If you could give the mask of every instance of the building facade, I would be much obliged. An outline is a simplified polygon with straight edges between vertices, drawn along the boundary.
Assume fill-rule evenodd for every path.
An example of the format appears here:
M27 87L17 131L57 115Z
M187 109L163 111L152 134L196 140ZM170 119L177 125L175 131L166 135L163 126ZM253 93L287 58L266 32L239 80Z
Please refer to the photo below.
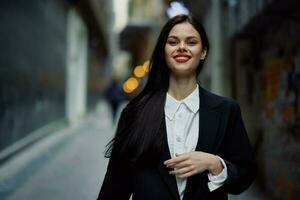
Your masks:
M64 0L47 0L26 2L12 1L2 1L0 10L1 32L0 38L2 46L0 54L0 151L0 161L3 161L30 144L57 129L74 122L94 106L104 84L101 78L109 65L108 58L109 45L106 41L110 30L107 24L102 21L112 14L110 1L103 6L104 1L100 2L96 1ZM104 11L101 15L96 15L100 11L92 9L97 7Z

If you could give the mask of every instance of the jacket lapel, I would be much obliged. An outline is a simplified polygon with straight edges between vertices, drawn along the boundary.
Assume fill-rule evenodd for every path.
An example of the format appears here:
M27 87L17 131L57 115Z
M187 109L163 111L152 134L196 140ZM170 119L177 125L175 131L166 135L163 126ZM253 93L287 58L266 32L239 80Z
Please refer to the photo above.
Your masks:
M217 145L216 139L220 123L221 114L220 112L216 107L219 105L220 101L216 100L212 94L200 87L199 90L200 101L199 118L199 136L196 148L196 151L202 151L211 153L215 153L216 149L216 143Z
M217 146L217 135L220 123L221 115L216 108L220 101L216 100L214 95L204 89L199 86L200 107L199 112L199 135L197 145L195 151L201 151L211 153L215 153ZM190 178L188 178L185 192L184 199L187 199L192 193L195 188L195 181L199 183L194 176ZM198 175L207 178L207 172L204 172Z
M162 130L163 130L164 138L164 147L160 162L159 162L158 166L158 170L162 178L168 187L172 195L176 200L180 200L180 198L177 186L176 180L174 176L169 174L169 170L163 163L164 161L169 159L171 158L169 149L167 141L167 136L165 123L164 121L163 126L164 126Z

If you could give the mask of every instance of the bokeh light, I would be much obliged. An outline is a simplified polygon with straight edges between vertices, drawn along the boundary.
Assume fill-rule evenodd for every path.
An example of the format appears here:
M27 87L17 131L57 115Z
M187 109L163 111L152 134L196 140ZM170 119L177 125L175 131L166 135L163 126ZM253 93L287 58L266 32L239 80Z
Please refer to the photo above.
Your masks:
M142 66L145 72L148 73L150 68L150 62L148 59L147 62L146 60Z
M143 66L139 65L140 66L136 66L134 70L134 75L139 78L141 78L145 76L146 74L146 72Z
M138 79L134 77L130 77L123 85L123 90L127 93L131 93L138 88L139 84L139 83Z

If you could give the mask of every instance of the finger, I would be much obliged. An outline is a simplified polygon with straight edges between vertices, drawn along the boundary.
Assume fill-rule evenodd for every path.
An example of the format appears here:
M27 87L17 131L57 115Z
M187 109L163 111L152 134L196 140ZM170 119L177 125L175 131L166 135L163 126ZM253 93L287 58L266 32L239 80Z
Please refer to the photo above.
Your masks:
M198 169L200 168L195 168L186 173L182 174L181 174L175 177L182 178L187 178L196 174L202 173L202 172L206 170L204 168Z
M173 158L170 159L165 161L164 164L168 165L167 164L177 163L185 160L189 158L188 157L187 155L184 155L180 156Z
M174 168L178 169L186 167L191 166L191 164L192 164L190 160L186 160L181 162L168 165L166 166L169 168Z
M194 170L194 168L189 166L190 167L185 167L180 169L176 169L172 171L170 171L170 174L175 175L177 176L182 175Z
M169 165L176 163L181 162L188 159L190 157L187 155L181 155L179 156L165 161L164 164L168 166Z

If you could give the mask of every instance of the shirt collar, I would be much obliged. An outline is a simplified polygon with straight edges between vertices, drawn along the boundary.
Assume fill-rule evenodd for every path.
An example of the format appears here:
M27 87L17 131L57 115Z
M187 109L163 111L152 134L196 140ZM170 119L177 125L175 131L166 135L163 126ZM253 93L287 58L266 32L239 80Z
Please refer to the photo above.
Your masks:
M183 103L187 106L189 110L195 114L199 109L199 101L200 103L199 96L199 90L198 83L197 85L193 92L185 98L179 101L167 93L165 108L165 113L167 117L171 120L173 119L175 114L179 108L180 104Z

